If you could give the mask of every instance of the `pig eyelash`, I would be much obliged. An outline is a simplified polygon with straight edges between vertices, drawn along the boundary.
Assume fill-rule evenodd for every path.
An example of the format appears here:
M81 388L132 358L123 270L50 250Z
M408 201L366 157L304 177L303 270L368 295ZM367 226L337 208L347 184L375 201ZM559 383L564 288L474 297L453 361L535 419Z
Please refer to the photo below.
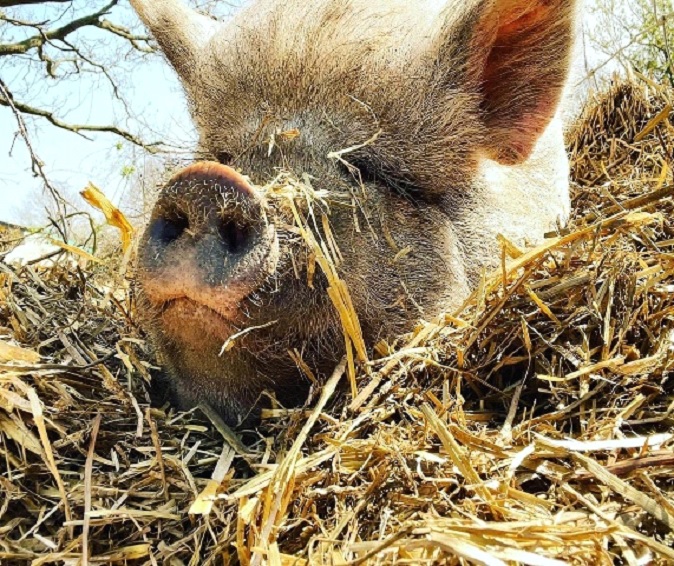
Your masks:
M382 186L414 204L420 200L421 196L420 190L411 183L398 179L393 178L385 174L370 161L364 159L353 162L352 165L356 167L360 173L360 177L364 183L373 183L377 185Z

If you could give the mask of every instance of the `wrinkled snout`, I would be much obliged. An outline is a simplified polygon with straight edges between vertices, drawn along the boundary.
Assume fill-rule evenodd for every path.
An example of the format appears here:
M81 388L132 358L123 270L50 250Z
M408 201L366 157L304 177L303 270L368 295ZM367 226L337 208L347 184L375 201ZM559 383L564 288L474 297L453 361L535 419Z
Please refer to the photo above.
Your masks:
M229 320L236 318L240 302L259 287L275 270L278 257L278 245L274 227L267 222L262 199L244 178L232 168L213 162L199 162L184 169L174 176L163 190L156 204L141 244L138 279L146 299L158 307L183 300L207 307Z

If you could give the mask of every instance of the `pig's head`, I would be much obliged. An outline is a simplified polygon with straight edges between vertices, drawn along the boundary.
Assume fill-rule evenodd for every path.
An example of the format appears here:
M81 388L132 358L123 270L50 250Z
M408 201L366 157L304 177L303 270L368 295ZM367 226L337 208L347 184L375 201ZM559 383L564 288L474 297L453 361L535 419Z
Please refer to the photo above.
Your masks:
M313 277L311 255L287 211L257 190L284 170L326 194L331 241L318 214L310 221L319 236L338 245L341 258L338 269L349 290L368 346L409 329L417 320L460 305L485 268L498 260L497 233L519 240L536 240L564 216L568 202L567 169L560 132L554 121L569 68L573 29L574 0L457 0L452 2L391 0L268 0L257 2L225 25L199 15L174 0L131 0L181 78L200 137L199 153L208 157L178 173L161 193L141 244L138 274L139 314L167 370L174 395L184 407L207 401L233 424L248 416L267 391L283 403L296 403L306 395L308 380L297 364L300 358L318 375L327 373L344 352L342 328L319 269Z

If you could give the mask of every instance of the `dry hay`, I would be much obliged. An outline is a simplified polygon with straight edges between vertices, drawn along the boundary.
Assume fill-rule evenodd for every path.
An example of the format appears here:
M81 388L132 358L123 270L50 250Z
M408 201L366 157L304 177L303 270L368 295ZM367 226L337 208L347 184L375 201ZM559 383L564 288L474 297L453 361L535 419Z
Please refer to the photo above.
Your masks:
M21 227L0 221L0 253L7 252L21 242L24 236L25 232Z
M674 203L670 168L674 131L668 119L651 120L668 106L671 92L649 84L617 84L591 104L570 136L576 182L575 215L569 230L548 240L544 246L523 254L504 241L511 259L503 271L487 277L462 310L424 324L395 346L379 345L368 376L360 371L357 396L332 394L344 372L344 363L306 409L266 411L254 443L244 447L213 415L176 414L149 407L143 385L152 370L123 279L101 273L62 269L14 271L0 262L0 562L4 564L383 564L665 564L674 562L674 387L672 382L674 309Z

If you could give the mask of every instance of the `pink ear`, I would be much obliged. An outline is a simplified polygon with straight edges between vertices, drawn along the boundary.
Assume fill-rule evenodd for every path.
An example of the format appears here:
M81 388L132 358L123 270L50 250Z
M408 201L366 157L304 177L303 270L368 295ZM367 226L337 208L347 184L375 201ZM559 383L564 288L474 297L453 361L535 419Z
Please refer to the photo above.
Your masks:
M516 164L526 160L530 155L537 141L556 113L569 71L574 32L575 0L484 0L478 8L469 49L469 78L481 95L481 115L488 132L486 152L490 157L504 164Z

